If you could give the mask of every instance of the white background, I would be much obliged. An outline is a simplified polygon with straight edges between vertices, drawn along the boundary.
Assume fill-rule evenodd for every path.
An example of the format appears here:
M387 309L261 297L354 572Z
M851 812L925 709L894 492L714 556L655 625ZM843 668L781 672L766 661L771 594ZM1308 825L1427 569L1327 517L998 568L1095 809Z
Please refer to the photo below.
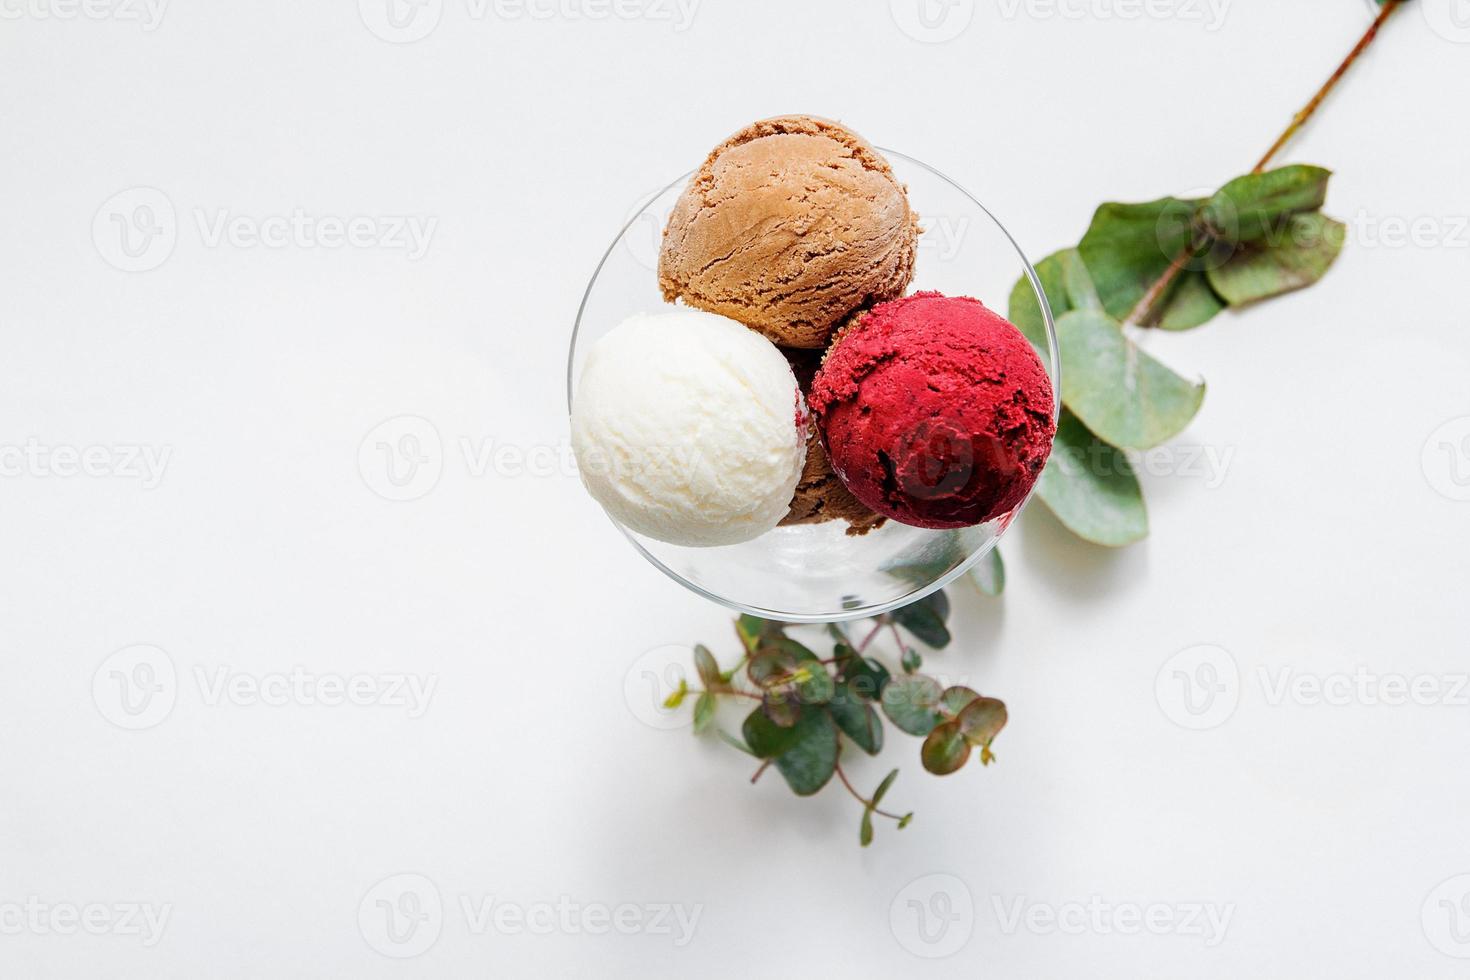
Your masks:
M1194 190L1246 171L1369 22L1367 0L1325 0L1158 3L1134 18L1110 2L936 4L937 34L918 29L903 1L701 0L690 23L647 0L626 20L446 0L394 41L377 0L172 2L157 23L135 4L67 20L64 0L1 0L0 445L106 450L98 477L9 460L0 488L3 673L0 706L0 973L7 977L894 976L1029 978L1463 977L1470 912L1456 912L1470 867L1470 708L1273 697L1282 677L1375 671L1451 688L1466 670L1468 422L1470 407L1467 58L1445 0L1405 12L1283 159L1336 169L1328 211L1352 224L1350 245L1324 284L1187 334L1151 338L1151 352L1211 385L1201 416L1179 442L1230 460L1213 478L1166 465L1146 480L1153 536L1119 553L1075 543L1038 505L1006 543L1011 585L1002 601L955 589L957 644L928 665L1009 702L997 765L938 780L919 770L916 741L892 732L884 759L853 768L864 790L901 765L889 804L918 812L912 827L857 848L858 807L836 786L803 801L727 747L656 728L639 670L697 639L733 658L729 618L644 565L560 464L538 477L507 463L476 473L462 447L564 447L564 346L586 277L633 206L750 119L791 111L829 115L952 174L991 206L1034 258L1078 240L1096 204ZM209 240L222 211L251 227L299 208L313 218L435 221L427 251ZM562 898L578 906L700 906L692 942L654 928L595 936L577 916L551 930L473 929L461 899L527 909ZM402 704L264 703L212 687L220 677L259 681L297 669L380 685L403 673L436 685L421 717ZM1225 935L1121 935L1111 917L1065 931L1009 924L1016 906L1067 913L1068 903L1230 911ZM439 482L392 503L368 433L404 414L424 418L441 441ZM128 264L114 217L147 219L139 186L165 194L177 240ZM67 911L96 903L168 906L162 936L137 935L124 921L65 936ZM1201 656L1224 670L1207 730L1191 730L1174 669L1196 677ZM139 656L153 666L166 716L127 716L116 696ZM417 938L397 946L373 925L408 890L426 901ZM121 463L130 445L170 455L156 487ZM1390 230L1421 218L1417 244Z

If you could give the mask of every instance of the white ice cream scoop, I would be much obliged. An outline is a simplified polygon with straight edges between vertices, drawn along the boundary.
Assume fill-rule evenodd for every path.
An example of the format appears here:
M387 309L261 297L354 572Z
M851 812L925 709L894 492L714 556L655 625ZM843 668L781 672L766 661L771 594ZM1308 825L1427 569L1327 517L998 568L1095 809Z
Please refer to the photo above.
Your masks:
M584 485L613 518L631 530L677 546L734 545L757 537L776 527L786 514L805 461L806 413L797 382L785 358L769 340L727 317L688 309L674 309L667 313L634 315L599 340L589 352L572 401L572 443Z

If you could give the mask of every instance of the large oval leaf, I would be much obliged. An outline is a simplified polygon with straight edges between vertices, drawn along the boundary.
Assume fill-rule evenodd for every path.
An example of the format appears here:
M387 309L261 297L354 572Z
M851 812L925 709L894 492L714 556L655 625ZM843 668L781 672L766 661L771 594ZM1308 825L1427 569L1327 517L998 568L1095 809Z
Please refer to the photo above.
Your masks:
M1160 444L1183 430L1198 411L1205 395L1205 384L1184 379L1145 352L1125 336L1117 322L1097 311L1071 311L1057 322L1062 355L1063 398L1069 408L1101 439L1121 448L1146 449Z
M1038 485L1038 495L1063 525L1083 539L1103 546L1118 547L1136 542L1148 535L1148 517L1140 486L1128 459L1121 451L1097 438L1073 413L1064 409L1061 415L1053 450Z
M896 727L909 734L917 736L927 735L943 719L937 708L943 693L941 685L934 678L924 675L914 674L893 679L885 688L882 697L883 711Z
M870 755L877 755L883 745L883 727L877 711L844 681L838 684L835 692L828 706L831 714L838 727L861 748Z
M1008 720L1007 708L1003 702L995 698L981 697L971 702L961 713L956 720L962 734L972 745L988 747L994 739L1005 726Z
M1096 289L1076 248L1056 252L1040 261L1035 268L1054 318L1076 309L1098 308L1100 301ZM1049 348L1041 308L1029 278L1023 275L1013 287L1008 306L1008 319L1017 326L1044 358Z
M754 755L760 758L769 759L779 755L790 747L796 740L796 728L779 726L769 718L761 708L757 708L748 715L742 726L742 734L746 744Z
M1202 210L1201 217L1213 235L1231 242L1254 241L1279 228L1291 214L1319 210L1325 202L1331 171L1311 165L1290 165L1262 173L1245 175L1229 182L1212 196Z
M949 602L942 589L913 603L895 610L888 615L892 620L909 631L922 642L935 649L942 649L951 642L951 635L946 625L949 609Z
M1196 217L1201 201L1166 198L1142 204L1106 203L1099 207L1078 249L1106 311L1117 320L1124 320L1148 291L1197 238ZM1224 309L1224 303L1212 293L1201 270L1191 267L1181 274L1153 312L1153 320L1167 329L1189 329L1207 321Z
M971 746L961 732L957 722L947 722L935 728L926 738L921 749L921 762L926 770L937 775L951 774L961 768L967 760L971 751Z
M775 764L794 792L801 796L811 795L819 791L831 778L835 770L838 754L838 731L827 711L821 707L807 706L794 728L794 742L775 759Z
M1260 300L1312 285L1326 273L1342 250L1346 236L1346 226L1317 212L1292 215L1283 227L1239 248L1223 265L1209 271L1210 283L1232 306Z

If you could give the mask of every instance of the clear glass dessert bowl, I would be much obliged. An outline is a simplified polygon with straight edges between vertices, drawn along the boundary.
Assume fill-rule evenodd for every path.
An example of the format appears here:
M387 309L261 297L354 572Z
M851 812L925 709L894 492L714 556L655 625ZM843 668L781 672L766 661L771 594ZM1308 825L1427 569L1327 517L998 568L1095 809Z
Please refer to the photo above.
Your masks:
M784 622L834 622L871 617L915 601L963 575L993 549L1026 502L984 525L951 530L931 530L890 522L863 535L849 535L846 521L779 527L749 542L719 547L684 547L661 542L619 526L634 548L665 574L694 592L737 611ZM974 196L934 169L906 155L883 149L923 225L913 291L934 290L953 296L972 296L1005 315L1013 285L1021 278L1030 284L1044 319L1046 349L1040 352L1055 391L1054 419L1060 409L1059 357L1052 315L1032 265L1003 226ZM632 314L667 309L658 286L657 261L663 227L690 175L686 175L655 194L633 214L603 258L587 288L571 338L567 378L569 411L587 352L596 341Z

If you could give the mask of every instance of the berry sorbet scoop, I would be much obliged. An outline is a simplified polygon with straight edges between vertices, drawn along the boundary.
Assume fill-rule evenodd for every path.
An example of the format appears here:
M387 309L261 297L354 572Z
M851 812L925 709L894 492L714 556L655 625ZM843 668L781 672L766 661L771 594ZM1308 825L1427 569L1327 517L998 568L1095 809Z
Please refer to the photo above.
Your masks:
M809 396L833 469L858 500L879 514L908 525L938 529L978 525L1007 514L1024 500L1045 466L1055 433L1053 386L1036 351L1016 327L975 299L922 292L860 312L841 332L814 379Z

